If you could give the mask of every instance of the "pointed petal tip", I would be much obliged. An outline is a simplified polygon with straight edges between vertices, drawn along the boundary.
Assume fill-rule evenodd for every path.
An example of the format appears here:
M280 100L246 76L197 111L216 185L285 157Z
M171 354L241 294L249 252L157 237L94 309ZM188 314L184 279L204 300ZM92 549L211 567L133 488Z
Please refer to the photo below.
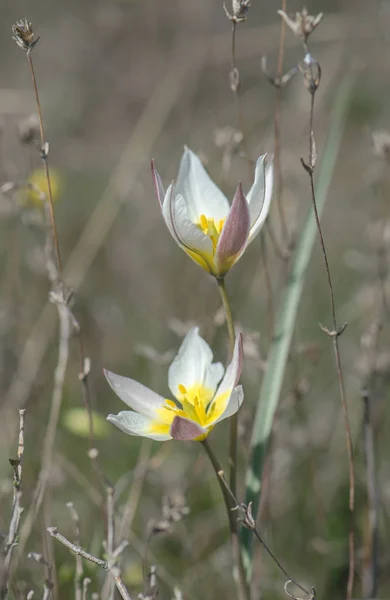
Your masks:
M161 178L155 166L155 162L153 158L151 161L151 167L153 182L155 190L155 192L161 208L162 208L164 200L165 194L164 186L163 186Z
M243 336L242 332L239 332L236 336L236 343L241 352L243 353Z
M215 257L221 276L224 276L230 268L238 259L245 249L248 239L250 231L250 214L248 202L242 190L241 181L238 185L231 207L223 227L217 246Z

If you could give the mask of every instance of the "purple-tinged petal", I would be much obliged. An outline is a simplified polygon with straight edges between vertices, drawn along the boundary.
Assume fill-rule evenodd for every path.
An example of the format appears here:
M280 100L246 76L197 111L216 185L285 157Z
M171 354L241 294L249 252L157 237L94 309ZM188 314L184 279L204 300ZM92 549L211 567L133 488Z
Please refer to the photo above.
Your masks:
M158 200L161 208L163 207L163 205L165 193L161 178L155 167L154 159L153 161L152 159L151 164L152 176L155 189Z
M170 433L171 437L176 440L186 441L195 439L201 436L205 435L206 431L193 421L177 416L175 416L171 426Z
M242 187L240 183L235 194L232 205L226 220L223 226L216 250L215 261L219 275L224 276L230 268L236 261L240 257L246 246L250 229L250 217L248 203L242 191Z
M162 214L168 228L172 236L179 245L182 245L177 235L175 230L175 226L173 220L173 215L174 185L173 181L169 186L165 194L162 206Z

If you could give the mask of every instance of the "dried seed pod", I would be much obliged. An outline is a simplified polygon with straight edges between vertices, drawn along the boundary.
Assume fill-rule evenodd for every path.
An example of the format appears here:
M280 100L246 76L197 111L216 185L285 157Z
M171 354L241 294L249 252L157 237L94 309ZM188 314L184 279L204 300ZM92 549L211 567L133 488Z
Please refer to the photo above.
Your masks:
M26 52L30 52L39 39L40 38L34 39L34 34L31 21L30 23L26 18L24 18L16 22L12 27L13 38L19 47Z
M284 10L278 10L278 14L282 17L286 24L291 30L295 36L302 40L305 45L310 35L314 31L321 21L323 17L323 13L320 13L315 16L313 15L309 15L307 10L304 6L301 11L289 16Z
M251 5L251 0L232 0L232 13L229 12L224 1L223 6L226 15L230 21L234 23L238 23L246 21L248 11Z

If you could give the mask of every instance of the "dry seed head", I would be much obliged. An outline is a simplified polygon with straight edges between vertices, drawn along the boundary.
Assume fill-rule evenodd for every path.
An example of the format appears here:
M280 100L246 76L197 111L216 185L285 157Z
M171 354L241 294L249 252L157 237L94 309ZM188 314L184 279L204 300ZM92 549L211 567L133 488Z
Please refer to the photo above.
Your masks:
M34 33L32 28L32 24L25 18L24 18L16 22L12 27L13 38L19 47L26 52L30 51L38 40L34 40Z
M242 22L246 21L247 17L247 13L251 5L251 0L232 0L232 15L228 10L224 1L223 5L224 11L229 20L236 24Z
M305 45L310 35L314 31L321 21L323 17L323 13L320 13L316 16L308 14L306 7L303 7L301 11L289 16L285 11L279 10L276 12L282 17L286 24L291 30L295 36L302 40Z

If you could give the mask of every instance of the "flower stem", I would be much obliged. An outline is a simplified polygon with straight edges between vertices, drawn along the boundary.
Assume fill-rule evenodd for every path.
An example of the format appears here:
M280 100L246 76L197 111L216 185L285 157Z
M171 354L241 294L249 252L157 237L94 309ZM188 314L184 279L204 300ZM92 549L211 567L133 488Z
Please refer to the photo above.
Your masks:
M235 343L235 329L234 324L231 307L225 284L224 278L220 279L217 279L217 281L221 297L225 313L228 331L229 337L230 353L233 354L234 347Z
M239 542L237 523L233 515L232 510L234 507L232 500L234 496L228 488L224 478L224 472L219 462L211 448L206 437L206 439L201 442L209 458L217 478L224 500L228 517L231 536L232 551L237 570L237 581L236 579L239 600L249 600L250 596L245 574Z
M229 451L230 473L230 487L234 495L236 495L237 479L237 457L238 417L237 413L230 418L230 436ZM225 284L224 278L220 279L217 279L219 289L225 313L229 336L230 354L233 355L235 340L235 330L231 307Z

